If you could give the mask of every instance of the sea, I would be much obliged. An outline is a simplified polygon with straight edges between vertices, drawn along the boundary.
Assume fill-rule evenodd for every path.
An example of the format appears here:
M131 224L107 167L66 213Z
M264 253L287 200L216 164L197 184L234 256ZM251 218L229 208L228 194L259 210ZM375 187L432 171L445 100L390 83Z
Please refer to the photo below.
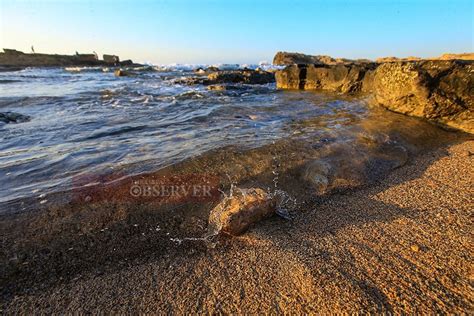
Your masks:
M71 179L118 170L127 177L151 172L220 150L237 147L241 151L263 148L271 148L272 144L303 144L324 153L330 169L344 168L350 170L362 168L358 159L362 156L369 162L373 144L380 145L401 164L409 162L410 155L427 150L457 136L421 120L393 113L371 103L370 96L364 95L350 96L319 91L283 91L277 89L275 83L260 85L241 85L224 91L209 90L205 85L188 85L180 83L182 78L198 76L193 70L207 65L165 65L143 67L134 70L134 76L116 77L112 69L103 67L29 68L18 71L0 73L0 113L16 113L28 118L17 122L0 122L0 210L14 201L25 199L36 199L41 203L48 203L48 194L70 190ZM263 67L270 71L278 68L271 65L216 65L222 70ZM293 147L287 155L294 155L299 151ZM286 160L285 154L280 152L280 160Z

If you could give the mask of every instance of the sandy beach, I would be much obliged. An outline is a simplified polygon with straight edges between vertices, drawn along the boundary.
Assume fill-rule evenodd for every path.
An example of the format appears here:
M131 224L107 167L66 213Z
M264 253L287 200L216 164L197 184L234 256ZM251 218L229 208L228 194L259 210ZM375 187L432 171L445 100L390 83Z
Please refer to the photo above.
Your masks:
M164 1L80 1L0 0L0 314L28 314L305 315L362 314L389 315L474 315L474 69L472 1L327 1L309 0L287 1Z
M16 285L8 284L10 296L3 291L1 309L6 313L35 311L63 313L68 312L97 312L105 309L113 312L232 313L308 313L349 312L468 313L473 310L472 268L472 224L473 194L472 190L474 141L468 140L417 156L382 180L370 186L320 198L289 222L275 216L262 222L240 237L223 237L212 243L199 240L185 240L164 245L145 237L132 256L120 257L94 261L94 255L80 262L80 256L71 256L71 261L40 284L32 278L18 281ZM49 267L36 266L38 276ZM130 241L138 237L130 230Z

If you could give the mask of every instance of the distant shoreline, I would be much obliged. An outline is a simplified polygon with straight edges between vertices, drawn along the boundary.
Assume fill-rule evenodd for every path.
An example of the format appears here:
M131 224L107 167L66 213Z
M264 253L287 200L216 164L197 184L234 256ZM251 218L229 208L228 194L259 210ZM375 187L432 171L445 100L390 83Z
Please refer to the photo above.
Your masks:
M81 54L77 53L73 55L45 54L39 53L32 53L28 54L14 49L3 49L4 53L0 53L0 68L4 68L8 69L14 67L57 67L80 66L119 66L117 67L126 66L142 66L141 64L137 64L130 60L121 61L119 57L120 56L104 54L102 60L95 54Z

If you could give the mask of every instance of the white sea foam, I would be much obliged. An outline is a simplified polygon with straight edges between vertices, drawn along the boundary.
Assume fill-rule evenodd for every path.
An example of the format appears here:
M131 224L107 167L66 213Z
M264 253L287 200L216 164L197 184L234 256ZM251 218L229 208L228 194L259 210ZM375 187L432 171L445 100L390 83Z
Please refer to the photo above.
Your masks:
M282 66L273 65L266 62L261 62L258 64L224 64L220 63L214 64L171 64L155 65L153 66L154 70L162 72L186 72L193 71L197 69L205 69L209 67L216 67L221 70L231 70L246 69L244 68L251 69L255 69L259 68L265 70L272 70L285 68Z

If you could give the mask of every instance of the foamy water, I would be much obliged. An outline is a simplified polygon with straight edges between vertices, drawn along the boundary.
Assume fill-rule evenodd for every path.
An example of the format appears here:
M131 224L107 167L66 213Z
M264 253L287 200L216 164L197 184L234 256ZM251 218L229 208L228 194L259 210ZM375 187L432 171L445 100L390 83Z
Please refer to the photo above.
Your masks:
M254 148L284 139L303 139L319 146L352 142L357 138L353 129L368 120L390 123L394 115L382 110L374 119L373 111L368 108L365 96L350 98L336 95L308 92L292 92L278 91L274 84L262 85L245 85L236 90L222 91L209 91L203 85L187 86L173 83L178 78L196 75L192 71L197 65L148 66L138 70L138 76L116 78L111 68L76 68L26 69L22 71L0 73L0 112L14 112L30 116L30 122L4 124L0 122L0 203L27 197L43 197L49 193L68 189L75 177L121 170L128 175L152 171L215 149L231 145L243 148ZM376 138L386 132L357 127L359 135ZM397 141L400 146L415 143L420 140L409 133ZM257 67L257 65L217 65L226 69L248 67ZM425 132L438 129L425 123ZM413 128L413 118L402 119ZM268 70L272 65L259 65ZM345 155L343 151L332 155Z

